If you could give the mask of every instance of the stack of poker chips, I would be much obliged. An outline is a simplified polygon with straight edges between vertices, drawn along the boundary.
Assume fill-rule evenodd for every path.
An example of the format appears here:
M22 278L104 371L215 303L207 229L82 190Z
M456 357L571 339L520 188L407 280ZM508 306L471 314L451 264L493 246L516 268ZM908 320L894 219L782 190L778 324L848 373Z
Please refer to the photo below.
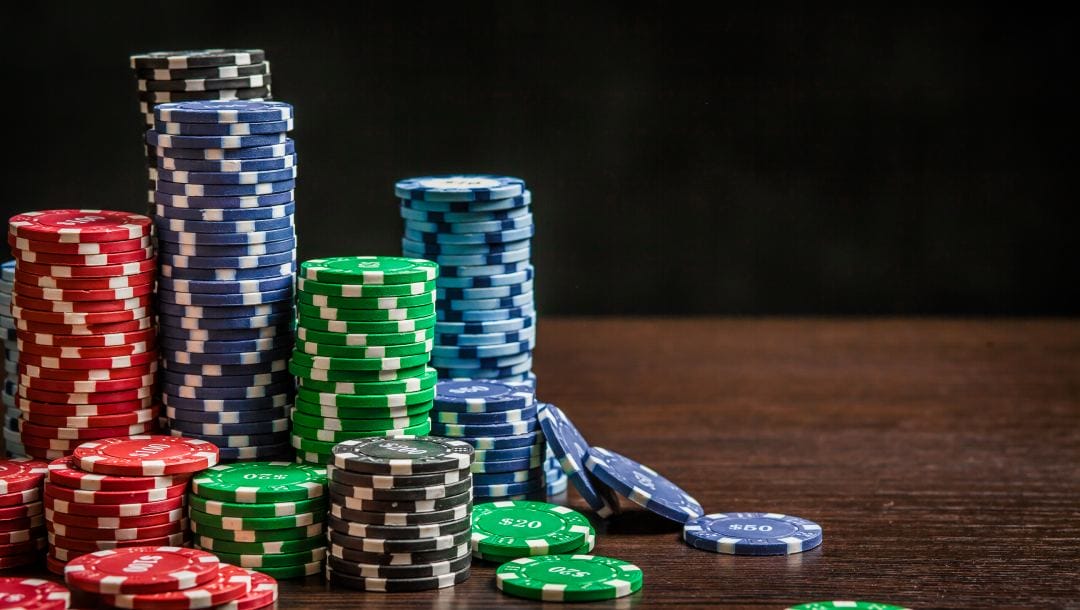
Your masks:
M3 437L5 449L8 455L17 457L26 455L19 434L19 422L21 414L16 405L18 374L18 358L17 335L15 321L11 314L11 299L14 286L15 260L4 262L0 268L0 335L3 341L3 363L4 367L2 397L4 408L4 428Z
M315 464L329 464L333 447L338 442L363 437L427 434L430 430L429 412L437 373L426 366L431 357L437 265L429 261L386 257L339 257L302 262L299 282L297 343L289 367L298 380L298 394L293 416L292 443L298 451L298 460Z
M277 583L272 577L231 565L222 564L213 554L196 549L156 545L141 545L85 554L69 562L63 572L67 585L84 600L81 605L89 607L108 607L138 610L179 610L220 608L234 610L253 610L272 607L277 598Z
M495 381L478 380L444 380L437 383L434 401L432 430L433 434L457 439L475 447L475 453L472 467L475 498L480 501L547 498L544 468L545 438L539 431L535 393L525 385L509 386Z
M589 521L584 515L567 507L536 501L499 501L475 505L472 517L471 546L474 558L497 563L509 562L519 558L547 555L584 555L590 553L596 546L596 533ZM530 527L522 528L520 523L528 523Z
M61 574L65 563L84 554L130 546L160 545L179 546L187 542L187 522L184 518L185 496L191 474L216 464L219 458L216 446L203 441L157 435L112 438L84 443L76 448L73 455L49 463L44 492L45 519L50 547L47 563L49 570Z
M292 127L292 106L278 102L183 102L157 105L155 127L146 134L161 158L154 222L157 226L159 273L158 301L163 367L163 397L172 434L208 439L219 446L224 460L273 458L289 454L288 429L295 384L286 367L293 343L295 248L294 212L295 160L293 141L285 136Z
M250 462L217 466L200 473L193 479L189 503L189 517L196 547L211 551L223 562L255 570L279 579L301 578L321 572L326 555L324 528L327 512L326 473L323 468L284 462Z
M534 228L530 211L531 195L522 179L484 175L462 175L412 178L397 182L395 188L405 226L402 244L404 256L429 259L440 264L436 334L432 363L442 378L468 378L518 382L530 379L536 335L531 244Z
M14 568L36 562L46 544L42 498L42 484L47 468L47 463L27 458L0 459L0 569Z
M401 436L393 438L365 438L341 443L333 447L333 463L329 468L331 513L328 519L330 548L326 576L331 583L361 590L396 592L426 590L452 586L469 578L471 564L470 533L472 502L470 468L473 450L467 443L442 438Z
M140 110L145 129L154 125L154 106L162 103L188 101L272 100L270 88L270 65L265 59L265 51L258 49L243 50L212 49L208 50L154 52L130 56L130 64L136 76ZM146 143L150 201L152 206L159 159L153 146Z
M20 430L22 444L29 455L50 460L68 455L81 441L152 432L157 425L156 376L158 352L152 305L155 264L149 217L117 211L87 210L54 210L20 214L10 218L8 240L17 259L11 312L16 321L19 352L17 405L21 412Z

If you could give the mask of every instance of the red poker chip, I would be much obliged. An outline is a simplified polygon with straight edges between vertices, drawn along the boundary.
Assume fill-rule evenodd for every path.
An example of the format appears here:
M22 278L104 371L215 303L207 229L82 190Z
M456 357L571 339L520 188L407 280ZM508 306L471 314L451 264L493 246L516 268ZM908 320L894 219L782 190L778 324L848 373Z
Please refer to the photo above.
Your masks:
M187 492L187 480L169 487L132 491L105 491L74 489L65 487L52 483L45 483L45 496L66 501L87 504L119 504L144 503L161 501L169 498L180 497Z
M119 346L137 343L144 343L152 341L156 338L157 332L154 327L130 332L108 334L86 335L54 335L43 333L34 333L23 331L17 331L17 339L42 346L57 347L100 347Z
M83 556L69 562L65 568L66 584L87 592L102 594L134 594L157 593L187 590L210 582L218 576L220 561L215 554L196 549L176 547L129 547L118 549L100 551Z
M0 544L5 545L21 543L45 537L47 533L43 523L40 527L21 530L15 530L7 532L0 532Z
M128 426L142 423L153 422L158 416L159 411L155 408L149 408L127 413L86 417L58 417L24 413L22 419L34 424L62 428L98 428Z
M157 378L156 374L151 373L138 377L123 379L92 381L68 381L44 379L23 375L19 375L18 382L20 386L32 389L52 392L75 393L104 393L131 390L154 385Z
M14 236L32 240L65 243L104 242L121 241L146 237L150 235L152 230L152 220L147 216L119 211L83 209L62 209L25 213L14 216L9 220L9 233Z
M67 588L60 584L37 578L10 577L0 579L0 597L3 601L2 607L11 610L62 610L70 605L71 595ZM31 554L33 560L39 559L37 552ZM14 567L9 564L5 567Z
M43 536L41 537L14 544L0 544L0 556L10 556L38 552L44 549L46 545L46 538Z
M186 475L153 477L118 476L89 473L76 468L74 457L69 456L52 462L48 466L47 480L51 482L72 489L80 489L94 491L140 491L172 487L187 482L190 477ZM132 528L138 524L131 524Z
M153 283L113 289L93 290L69 290L49 288L44 288L16 282L14 288L14 293L30 298L49 301L68 302L77 302L122 301L147 295L153 292Z
M66 313L34 310L12 305L12 317L23 320L51 324L82 325L88 325L131 321L153 316L151 308L141 308L119 311L84 313Z
M251 589L246 595L218 608L218 610L256 610L267 607L278 600L278 584L274 578L264 573L252 570L252 578Z
M63 572L65 563L57 558L53 553L55 551L55 547L46 557L46 568L52 573L59 576L63 576Z
M52 546L47 556L47 560L55 560L59 565L59 575L63 575L64 564L69 561L86 554L88 552L78 551L73 551L60 547ZM50 566L50 572L52 569Z
M45 440L70 441L72 449L84 440L92 440L116 437L126 437L136 435L145 434L156 425L156 422L146 422L127 426L98 428L69 428L42 426L21 419L19 426L23 439L24 445L30 445L26 438L35 437L33 446L48 448L60 448L60 444L51 444L47 446L41 441Z
M45 415L67 417L76 417L120 414L127 413L156 406L152 397L133 401L83 405L64 405L29 401L20 397L16 397L16 406L25 414L31 413Z
M17 268L14 274L14 281L23 286L31 286L42 289L80 291L112 290L142 286L152 285L156 279L156 269L138 274L115 277L93 278L59 278L47 275L36 275Z
M16 291L12 297L12 305L37 311L59 313L94 313L124 311L149 307L153 301L153 295L147 294L124 299L108 300L95 300L77 301L40 299L24 295Z
M102 595L102 601L115 607L136 610L192 610L216 606L242 597L250 591L252 583L252 572L246 569L226 564L222 564L214 580L191 589L162 593L125 595Z
M141 342L125 345L102 347L65 347L43 346L33 343L28 343L18 339L17 348L21 353L65 359L70 358L108 358L146 353L157 349L157 341Z
M158 362L154 361L149 363L132 367L126 367L110 369L93 369L71 370L34 366L20 363L18 371L19 374L43 379L49 379L61 381L97 381L102 380L125 379L156 373L158 366Z
M24 447L28 454L32 455L39 456L43 453L49 457L45 458L38 458L52 460L72 452L82 441L66 439L57 439L33 436L22 432L21 437Z
M0 521L0 532L15 532L23 530L29 530L41 527L45 522L42 513L31 517L27 517Z
M12 248L12 254L20 263L24 262L52 265L81 266L98 266L124 264L143 260L154 257L154 247L148 247L138 250L112 253L84 255L74 254L64 254L44 252L38 252Z
M39 501L41 498L41 490L37 487L5 494L0 494L0 507L5 507L14 506L25 503Z
M68 452L61 450L46 449L35 447L28 447L24 446L25 453L29 456L37 459L48 460L50 461L66 455Z
M20 385L18 391L18 395L35 402L45 402L59 404L97 404L117 402L125 402L138 400L152 396L155 392L151 386L145 386L137 389L106 392L83 393L67 392L54 392L27 387Z
M130 332L148 329L153 327L154 318L149 317L123 322L91 325L51 324L22 320L16 320L16 327L18 331L55 335L71 335L75 336L102 335Z
M185 532L187 524L186 518L175 522L159 525L135 528L107 530L103 530L92 528L82 528L46 521L46 527L48 532L71 539L96 541L107 540L119 541L126 540L156 538Z
M27 273L44 276L51 276L61 278L104 278L134 275L146 273L156 268L156 259L150 258L142 261L113 265L86 266L52 265L35 263L24 261L18 261L18 267Z
M127 368L144 365L157 360L158 356L157 351L138 354L106 358L92 358L74 359L56 358L31 354L20 354L20 364L24 363L28 365L49 368L69 368L82 370L89 369Z
M48 535L48 541L51 546L58 547L73 551L92 552L102 550L138 546L179 546L184 544L186 535L184 531L166 536L152 538L128 540L80 540L50 533Z
M82 504L65 501L46 495L43 501L46 509L59 513L90 517L129 517L156 514L181 509L185 503L185 498L180 496L161 501L120 505L94 504Z
M219 460L219 449L212 443L198 439L157 435L146 435L127 438L114 438L85 443L74 450L77 466L85 471L126 476L156 476L197 472L216 465Z
M38 253L47 253L77 255L92 255L134 251L147 248L153 244L149 236L135 239L107 242L66 243L30 240L14 236L8 233L8 244L13 249L30 251Z
M42 502L40 501L29 503L24 505L0 508L0 520L16 518L26 518L41 514L43 511Z
M164 525L184 519L184 508L179 508L172 511L140 516L126 517L93 517L73 515L54 511L49 509L45 509L46 521L63 525L88 529L128 529Z
M48 463L28 458L9 458L0 460L0 494L10 494L27 490L38 489L42 483L48 470Z

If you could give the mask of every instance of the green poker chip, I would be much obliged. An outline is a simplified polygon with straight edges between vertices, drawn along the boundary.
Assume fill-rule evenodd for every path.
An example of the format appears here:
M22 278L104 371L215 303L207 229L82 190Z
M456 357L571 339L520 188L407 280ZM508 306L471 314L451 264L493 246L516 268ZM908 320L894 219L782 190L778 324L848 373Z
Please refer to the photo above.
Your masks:
M294 404L294 412L298 412L321 418L346 419L381 418L387 419L418 416L429 413L433 406L432 402L418 404L399 407L338 407L315 404L307 401L297 400Z
M334 371L395 371L405 369L410 369L425 365L431 360L431 354L427 352L418 355L395 358L372 358L360 359L318 356L313 356L294 350L291 361L299 366Z
M433 401L435 394L434 386L414 392L376 395L352 395L329 392L315 392L306 388L298 388L297 397L311 403L325 406L340 407L351 407L359 409L381 407L399 407L422 404Z
M428 421L427 412L415 416L389 419L376 418L368 419L338 419L314 416L294 410L292 417L294 423L310 428L333 431L355 432L365 432L389 429L401 429L414 427Z
M328 283L311 280L301 277L298 281L298 290L309 294L342 297L367 298L396 297L413 296L435 291L437 287L435 281L380 285L376 284L348 284Z
M425 421L418 425L408 428L360 432L356 431L343 432L316 429L294 424L293 429L293 446L297 449L323 454L331 454L333 446L345 441L363 438L388 437L407 435L424 435L430 432L430 421Z
M279 580L298 578L302 578L322 573L323 569L323 561L320 560L301 565L293 566L251 568L257 571Z
M786 610L831 610L835 609L854 610L907 610L907 608L878 602L864 601L820 601L818 602L809 602L790 607Z
M296 362L294 351L294 357L289 363L289 369L295 376L314 380L336 382L340 381L353 382L375 382L398 381L423 375L428 370L427 366L423 365L405 369L382 371L376 370L339 370L317 369Z
M301 303L297 305L297 312L303 317L336 321L359 322L385 322L418 319L433 315L435 310L433 303L409 308L384 310L372 309L349 309L317 307Z
M478 551L473 551L473 558L495 563L505 563L521 557L530 555L497 554L495 553L481 553ZM567 555L583 555L591 553L595 549L597 538L594 530L591 534L586 537L586 542L576 549L563 554Z
M299 277L324 283L373 285L398 284L434 281L438 276L439 265L428 260L397 257L357 256L355 257L339 257L307 260L301 263Z
M311 356L323 356L359 359L388 358L419 355L432 351L434 344L433 339L418 343L387 346L358 347L313 343L298 339L294 342L296 350Z
M620 598L640 590L643 584L643 573L636 565L617 559L599 556L583 555L548 555L544 556L518 558L502 565L496 571L496 587L509 595L530 599L548 601L590 601Z
M438 378L435 369L425 367L421 373L414 377L390 381L322 381L301 377L298 381L298 387L309 391L323 393L374 396L409 393L420 391L435 387Z
M247 555L274 555L305 552L327 547L327 542L325 536L321 531L318 535L296 540L257 542L237 542L217 539L205 536L195 536L193 541L197 548L216 553L220 552Z
M432 291L424 294L409 296L380 297L364 298L321 295L300 292L297 299L299 303L316 307L348 309L377 310L402 309L434 304L436 300L436 293Z
M277 517L225 517L202 512L189 507L189 519L201 525L228 530L275 530L305 527L325 521L326 512L322 511Z
M394 333L357 333L327 332L303 328L297 329L297 337L302 340L323 345L330 345L347 346L356 348L366 347L390 346L421 343L433 339L436 333L433 327L410 332Z
M309 467L287 462L248 462L214 466L197 474L192 480L192 492L197 496L212 500L241 503L270 503L305 500L324 495L327 480L325 470Z
M208 514L226 517L263 518L281 517L327 510L328 496L326 495L306 500L261 504L225 502L209 500L193 494L188 494L188 501L190 508Z
M351 334L396 334L413 332L435 327L437 316L431 315L419 318L380 322L376 321L365 322L323 318L300 315L298 321L298 327L324 332Z
M480 504L473 508L472 549L481 553L506 554L549 554L562 553L580 547L593 530L585 516L569 508L537 501L500 501Z
M215 552L219 559L223 562L242 567L259 570L263 568L290 567L299 566L314 562L323 561L327 556L326 547L299 552L276 554L248 554L228 553L219 551Z
M296 451L296 456L295 458L297 463L313 465L325 466L332 463L332 456L308 451Z
M260 542L294 540L298 540L321 535L324 527L322 522L307 526L287 529L265 530L231 530L202 524L192 520L190 524L192 532L199 535L225 541L240 542Z

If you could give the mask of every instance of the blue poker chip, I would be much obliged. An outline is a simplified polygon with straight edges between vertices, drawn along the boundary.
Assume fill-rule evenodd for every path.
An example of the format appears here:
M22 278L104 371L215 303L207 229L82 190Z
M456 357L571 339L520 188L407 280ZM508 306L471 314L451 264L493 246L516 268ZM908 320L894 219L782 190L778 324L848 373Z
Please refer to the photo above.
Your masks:
M518 284L510 285L474 288L436 288L437 300L467 300L501 298L511 297L532 292L534 284L531 279Z
M0 278L7 282L13 282L16 266L16 260L9 260L0 264Z
M472 360L476 361L489 358L511 356L533 350L536 341L532 338L511 343L471 346L438 345L433 348L432 356L434 360L445 362L453 366L453 360ZM482 361L480 366L484 366Z
M294 384L290 381L261 386L241 387L204 387L182 386L166 383L162 385L162 393L171 397L190 399L215 400L236 400L271 397L282 394L292 393ZM180 408L185 408L178 405L170 405Z
M542 434L538 431L534 431L521 434L498 436L460 436L455 439L470 444L476 449L485 449L483 450L523 447L530 447L542 441Z
M218 148L198 148L160 147L156 149L157 156L162 157L201 160L241 160L279 157L295 154L295 146L293 140L287 138L283 144L224 149Z
M166 242L174 244L202 246L241 245L257 245L286 240L295 238L295 227L291 226L267 230L258 231L252 230L241 233L226 233L186 232L167 230L158 231L159 242ZM231 223L245 228L248 223L236 222ZM279 220L292 221L291 217Z
M520 220L531 216L529 205L531 201L531 194L526 194L522 199L522 206L504 210L480 212L440 212L419 210L403 205L399 206L400 215L404 220L430 223L449 224L456 225L460 223L467 224L486 222L496 222L516 220Z
M208 365L234 365L253 364L273 361L288 357L292 350L290 347L258 351L227 353L201 353L180 351L166 348L160 350L163 359L170 360L183 364Z
M453 346L470 347L505 344L531 340L535 338L535 327L531 327L518 331L513 331L501 333L469 334L435 334L435 345L442 347L449 347Z
M511 242L471 244L449 244L417 241L407 237L401 240L403 249L418 252L422 252L426 255L434 255L438 256L449 255L490 255L507 253L529 248L532 243L528 238Z
M258 147L268 147L278 145L285 145L287 137L285 132L243 136L187 136L163 134L151 129L146 132L146 142L159 149L220 149L224 150L235 149L248 149Z
M454 369L500 369L527 363L531 364L532 356L530 350L518 354L493 358L470 358L432 357L432 364L435 368ZM483 378L478 375L474 378Z
M154 121L153 130L160 134L204 136L238 136L283 133L294 129L294 119L281 120L231 123L203 123Z
M813 521L784 514L751 512L747 513L719 513L700 516L689 520L684 524L683 538L690 546L719 553L738 555L780 555L804 552L820 545L823 539L822 527Z
M154 157L159 170L178 171L228 173L273 171L295 167L297 162L297 155L292 154L283 156L258 159L222 160L181 159L165 157Z
M282 432L267 434L231 434L227 435L205 434L193 431L170 430L169 434L173 436L180 436L194 438L212 443L220 448L244 448L253 446L276 445L289 442L290 435L286 432Z
M165 218L185 220L204 221L240 221L263 220L288 217L295 213L295 203L287 203L282 205L252 208L217 209L213 208L197 209L179 208L157 204L155 207L157 215Z
M270 316L283 313L291 313L293 309L292 303L287 301L256 305L224 306L208 307L186 306L169 303L159 303L158 313L163 316L173 316L187 318L245 318L263 316Z
M185 256L162 253L158 254L159 264L169 266L175 269L202 269L213 270L224 268L244 269L258 267L264 267L291 263L295 257L295 252L289 250L288 252L256 256L227 257L201 256Z
M287 370L289 359L284 359L276 361L244 365L199 365L162 361L162 369L179 373L204 376L225 376L248 375L273 372L281 370Z
M497 497L510 496L535 492L545 486L542 479L521 483L498 484L492 485L479 485L474 483L473 488L473 493L475 496L488 497Z
M503 424L535 419L538 412L534 404L520 409L483 412L460 412L450 411L442 412L437 407L432 411L436 411L432 416L432 420L442 423L473 425L478 424L482 425ZM499 450L492 450L496 455L487 455L487 457L477 456L477 460L486 459L499 460L525 456L519 455L507 455L503 457L497 457ZM503 451L517 451L508 449Z
M285 442L272 445L258 445L243 447L219 447L219 458L226 461L241 460L267 460L278 458L278 461L292 461L291 457L293 449L289 442Z
M266 397L242 399L204 399L188 398L164 395L162 401L166 406L180 409L213 412L258 411L275 408L288 407L293 404L293 396L291 392Z
M600 516L606 518L619 511L619 502L612 489L593 478L586 469L584 463L588 456L590 446L576 427L558 407L550 404L543 404L540 409L538 419L549 449L558 460L555 465L570 478L575 487L586 502Z
M444 265L461 267L466 266L489 266L504 265L520 263L529 259L531 255L531 248L521 248L510 251L486 254L436 254L424 249L419 249L405 245L404 239L402 252L405 257L426 259Z
M538 468L533 469L496 473L481 474L479 473L472 475L474 485L480 485L484 486L493 485L523 483L534 480L538 480L542 478L544 473L542 469Z
M275 313L256 316L248 316L233 318L186 318L181 316L159 315L159 322L161 326L169 326L180 329L191 330L238 330L259 329L293 323L296 316L290 309Z
M443 378L457 379L459 378L470 379L481 379L497 381L501 381L506 378L526 373L531 370L531 360L520 364L498 369L464 368L457 369L453 368L442 368L438 369Z
M160 104L154 107L155 120L166 122L197 123L233 123L279 121L293 119L293 107L287 103L275 101L190 101Z
M537 457L543 452L543 445L537 445L522 447L484 450L477 449L474 457L474 461L485 462L493 461L497 462L518 459L532 459ZM496 415L502 414L508 412L495 412L493 413L469 414L454 414L457 415L477 415L481 416ZM533 410L531 417L535 417L535 410L532 406L528 408Z
M691 496L672 482L653 470L626 457L611 451L598 447L590 447L584 464L588 472L620 495L659 515L680 523L685 523L691 519L702 516L704 512L700 504Z
M266 422L285 418L289 416L290 409L283 407L259 410L227 412L220 412L178 409L174 407L166 407L166 414L169 419L193 423L230 424L236 424Z
M551 479L547 479L545 482L546 492L547 496L557 496L566 492L568 487L568 479L565 475L561 475L559 478Z
M526 213L515 217L483 221L463 222L436 222L417 220L405 218L404 223L405 230L419 233L447 235L452 234L473 234L500 233L532 227L534 220L532 214Z
M429 212L458 213L476 213L501 212L518 208L526 208L530 199L525 197L516 197L495 200L468 202L434 202L400 199L400 208Z
M437 322L457 322L462 323L503 321L521 318L534 318L536 314L533 304L523 306L497 309L462 311L449 311L442 309L436 309Z
M260 339L286 335L291 336L295 334L294 324L289 320L278 325L251 329L189 329L170 326L162 324L158 328L158 336L188 341L227 341Z
M482 413L523 409L532 406L535 402L535 394L530 391L525 391L502 384L478 379L463 381L438 381L434 401L434 410L461 413Z
M432 434L440 436L457 437L487 437L514 436L536 431L538 427L536 420L527 420L505 424L479 425L449 424L438 422L431 422Z
M161 376L163 382L179 386L210 387L230 387L228 388L263 386L291 382L291 374L287 370L268 373L246 375L213 376L188 375L171 371L164 371Z
M256 435L265 435L289 431L290 421L287 417L267 422L257 422L234 424L221 424L190 422L174 419L170 419L170 430L210 436Z
M157 252L181 256L214 257L240 257L261 256L271 254L278 254L295 250L296 242L294 238L287 239L258 244L238 245L200 245L178 244L159 240Z
M484 276L449 277L440 276L436 281L437 289L471 289L491 287L519 285L534 278L534 270L531 265L527 265L521 270L504 274Z
M192 172L180 170L170 170L158 169L156 179L174 184L233 185L258 184L274 184L295 179L297 175L297 169L295 166L290 168L255 172ZM206 193L205 195L221 195L222 193ZM223 193L228 195L250 193ZM272 192L279 192L281 189L276 189Z
M192 306L223 306L256 305L284 301L291 301L294 295L293 288L288 288L271 291L246 293L224 294L211 294L178 292L159 288L158 295L160 302Z
M159 173L159 177L156 183L156 192L191 197L228 197L266 195L285 192L291 192L295 189L296 183L295 179L290 179L273 182L265 182L254 184L196 184L166 181Z
M465 202L497 200L516 197L525 193L525 181L515 177L481 174L462 174L418 177L401 180L395 184L395 195L400 198L422 201Z
M205 281L239 281L274 278L295 273L296 267L295 260L287 263L262 267L239 269L205 269L175 268L167 264L159 265L159 277L178 279Z
M516 471L535 468L538 464L540 460L539 458L523 458L519 459L498 461L473 462L471 469L471 473L495 473ZM431 434L437 434L433 429Z
M263 292L293 288L294 278L291 274L272 278L230 282L224 281L208 281L186 280L171 278L158 278L158 284L159 289L181 292L204 294L229 294Z
M180 241L183 234L199 234L200 243L222 243L207 241L215 238L207 237L212 234L227 235L239 235L251 233L266 233L276 231L294 231L294 216L257 220L231 221L194 221L178 219L160 218L154 218L155 225L159 232L159 238L169 241ZM232 243L256 243L275 240L260 236L255 238L221 237L216 239L229 240L227 239L240 240Z
M497 231L491 231L480 233L447 233L423 232L411 229L407 224L403 235L411 241L427 244L435 244L443 246L451 246L455 245L464 246L487 246L511 244L523 242L528 242L535 232L535 227L530 225L526 227Z
M187 341L163 336L159 341L159 346L163 348L193 353L212 354L231 354L269 350L292 347L295 341L291 334L284 334L279 336L252 340L223 340L201 341Z
M173 195L166 193L154 191L152 195L152 202L161 205L187 209L243 209L278 206L294 202L294 193L290 191L265 195L225 197L192 197L181 195Z
M518 295L507 297L483 299L447 299L441 302L442 308L448 311L458 311L502 309L520 307L534 303L534 294L530 292Z
M478 276L488 276L509 274L531 269L532 265L527 260L520 262L496 265L440 265L440 280L443 276L454 278L463 277L474 278ZM450 288L450 284L436 284L445 286Z

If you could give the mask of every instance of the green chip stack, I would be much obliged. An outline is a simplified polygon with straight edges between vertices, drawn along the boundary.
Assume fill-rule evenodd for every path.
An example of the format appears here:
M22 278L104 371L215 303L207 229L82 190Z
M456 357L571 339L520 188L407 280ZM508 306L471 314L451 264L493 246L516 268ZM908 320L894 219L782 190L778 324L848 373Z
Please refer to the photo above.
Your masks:
M224 562L262 572L277 579L301 578L322 572L327 546L324 532L328 506L326 473L322 468L285 462L248 462L216 466L201 472L192 480L188 511L195 547L212 552Z
M341 257L304 261L299 272L297 341L289 366L299 383L292 419L292 441L299 463L324 465L331 462L332 447L339 442L364 437L428 434L437 373L429 367L434 337L437 264L429 261L394 257Z

